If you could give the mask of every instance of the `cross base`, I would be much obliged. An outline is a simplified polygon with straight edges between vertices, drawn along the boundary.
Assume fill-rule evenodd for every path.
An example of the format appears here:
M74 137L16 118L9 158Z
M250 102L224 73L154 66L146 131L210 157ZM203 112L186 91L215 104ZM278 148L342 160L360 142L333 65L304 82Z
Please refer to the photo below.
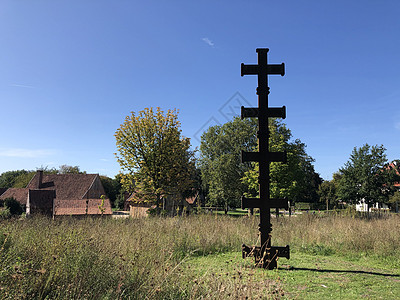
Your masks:
M289 245L283 247L271 246L270 248L266 248L264 254L261 253L261 246L254 246L250 247L243 244L242 247L242 258L251 257L252 255L255 259L255 265L262 268L271 270L277 268L277 261L278 257L284 257L290 260L290 252Z

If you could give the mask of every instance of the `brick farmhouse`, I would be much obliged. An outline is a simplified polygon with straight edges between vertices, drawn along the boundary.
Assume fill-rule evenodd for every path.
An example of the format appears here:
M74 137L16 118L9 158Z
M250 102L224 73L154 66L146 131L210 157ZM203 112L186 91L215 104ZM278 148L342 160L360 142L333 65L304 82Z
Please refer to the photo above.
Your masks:
M4 200L8 198L13 198L26 208L26 214L31 215L39 213L48 215L53 217L69 215L79 216L88 215L112 215L110 200L106 198L102 201L101 196L106 195L98 174L44 174L43 171L38 171L31 180L26 188L10 188L6 190L0 189L0 200Z

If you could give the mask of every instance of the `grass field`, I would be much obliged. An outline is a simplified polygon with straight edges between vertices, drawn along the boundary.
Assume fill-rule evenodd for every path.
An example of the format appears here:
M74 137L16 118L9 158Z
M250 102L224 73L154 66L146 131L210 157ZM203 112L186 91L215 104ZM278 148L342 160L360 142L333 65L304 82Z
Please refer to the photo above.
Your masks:
M55 221L45 218L0 221L0 299L225 299L365 299L398 299L400 294L400 217L396 215L373 219L361 219L348 216L305 215L273 220L273 244L281 246L291 244L291 260L282 259L278 261L279 269L271 271L254 268L252 259L243 260L239 251L242 243L250 245L257 242L258 217L235 217L216 215L197 215L186 217L115 220L111 219L61 219Z

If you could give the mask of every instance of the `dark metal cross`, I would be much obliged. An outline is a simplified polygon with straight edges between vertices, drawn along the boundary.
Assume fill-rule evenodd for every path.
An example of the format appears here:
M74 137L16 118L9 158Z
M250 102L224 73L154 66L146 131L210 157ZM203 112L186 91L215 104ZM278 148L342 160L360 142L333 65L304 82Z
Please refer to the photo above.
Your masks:
M254 256L256 264L264 268L273 269L277 267L277 257L290 257L289 246L283 247L275 247L271 246L271 234L272 228L270 216L270 208L283 208L288 209L288 203L287 199L270 199L270 177L269 175L271 162L281 162L286 163L287 157L286 152L269 152L269 139L268 118L273 117L286 118L286 107L272 108L268 108L268 97L269 93L268 80L268 75L279 75L284 76L285 72L284 63L279 65L273 64L268 64L267 59L268 48L256 49L258 56L258 65L249 65L241 64L241 76L248 75L258 75L258 81L257 93L258 97L258 108L246 108L242 106L241 111L241 115L242 119L246 117L258 117L258 131L257 133L259 141L258 152L246 152L242 151L242 162L254 161L259 163L259 198L250 198L242 197L242 208L260 208L260 221L259 228L261 239L261 246L257 246L249 247L243 244L242 249L243 257Z

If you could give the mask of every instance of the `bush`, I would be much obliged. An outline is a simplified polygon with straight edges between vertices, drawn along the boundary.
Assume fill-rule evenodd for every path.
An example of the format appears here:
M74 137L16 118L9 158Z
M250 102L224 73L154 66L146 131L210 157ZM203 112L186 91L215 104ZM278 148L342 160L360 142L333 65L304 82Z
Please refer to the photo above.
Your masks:
M125 198L124 200L124 195L125 194L121 193L116 197L115 203L114 201L114 206L120 210L123 210L124 208Z
M9 218L11 217L11 213L10 213L9 209L0 209L0 220L4 220Z
M11 215L21 215L24 211L20 203L13 198L7 198L6 200L5 198L4 205L6 209L8 209Z

